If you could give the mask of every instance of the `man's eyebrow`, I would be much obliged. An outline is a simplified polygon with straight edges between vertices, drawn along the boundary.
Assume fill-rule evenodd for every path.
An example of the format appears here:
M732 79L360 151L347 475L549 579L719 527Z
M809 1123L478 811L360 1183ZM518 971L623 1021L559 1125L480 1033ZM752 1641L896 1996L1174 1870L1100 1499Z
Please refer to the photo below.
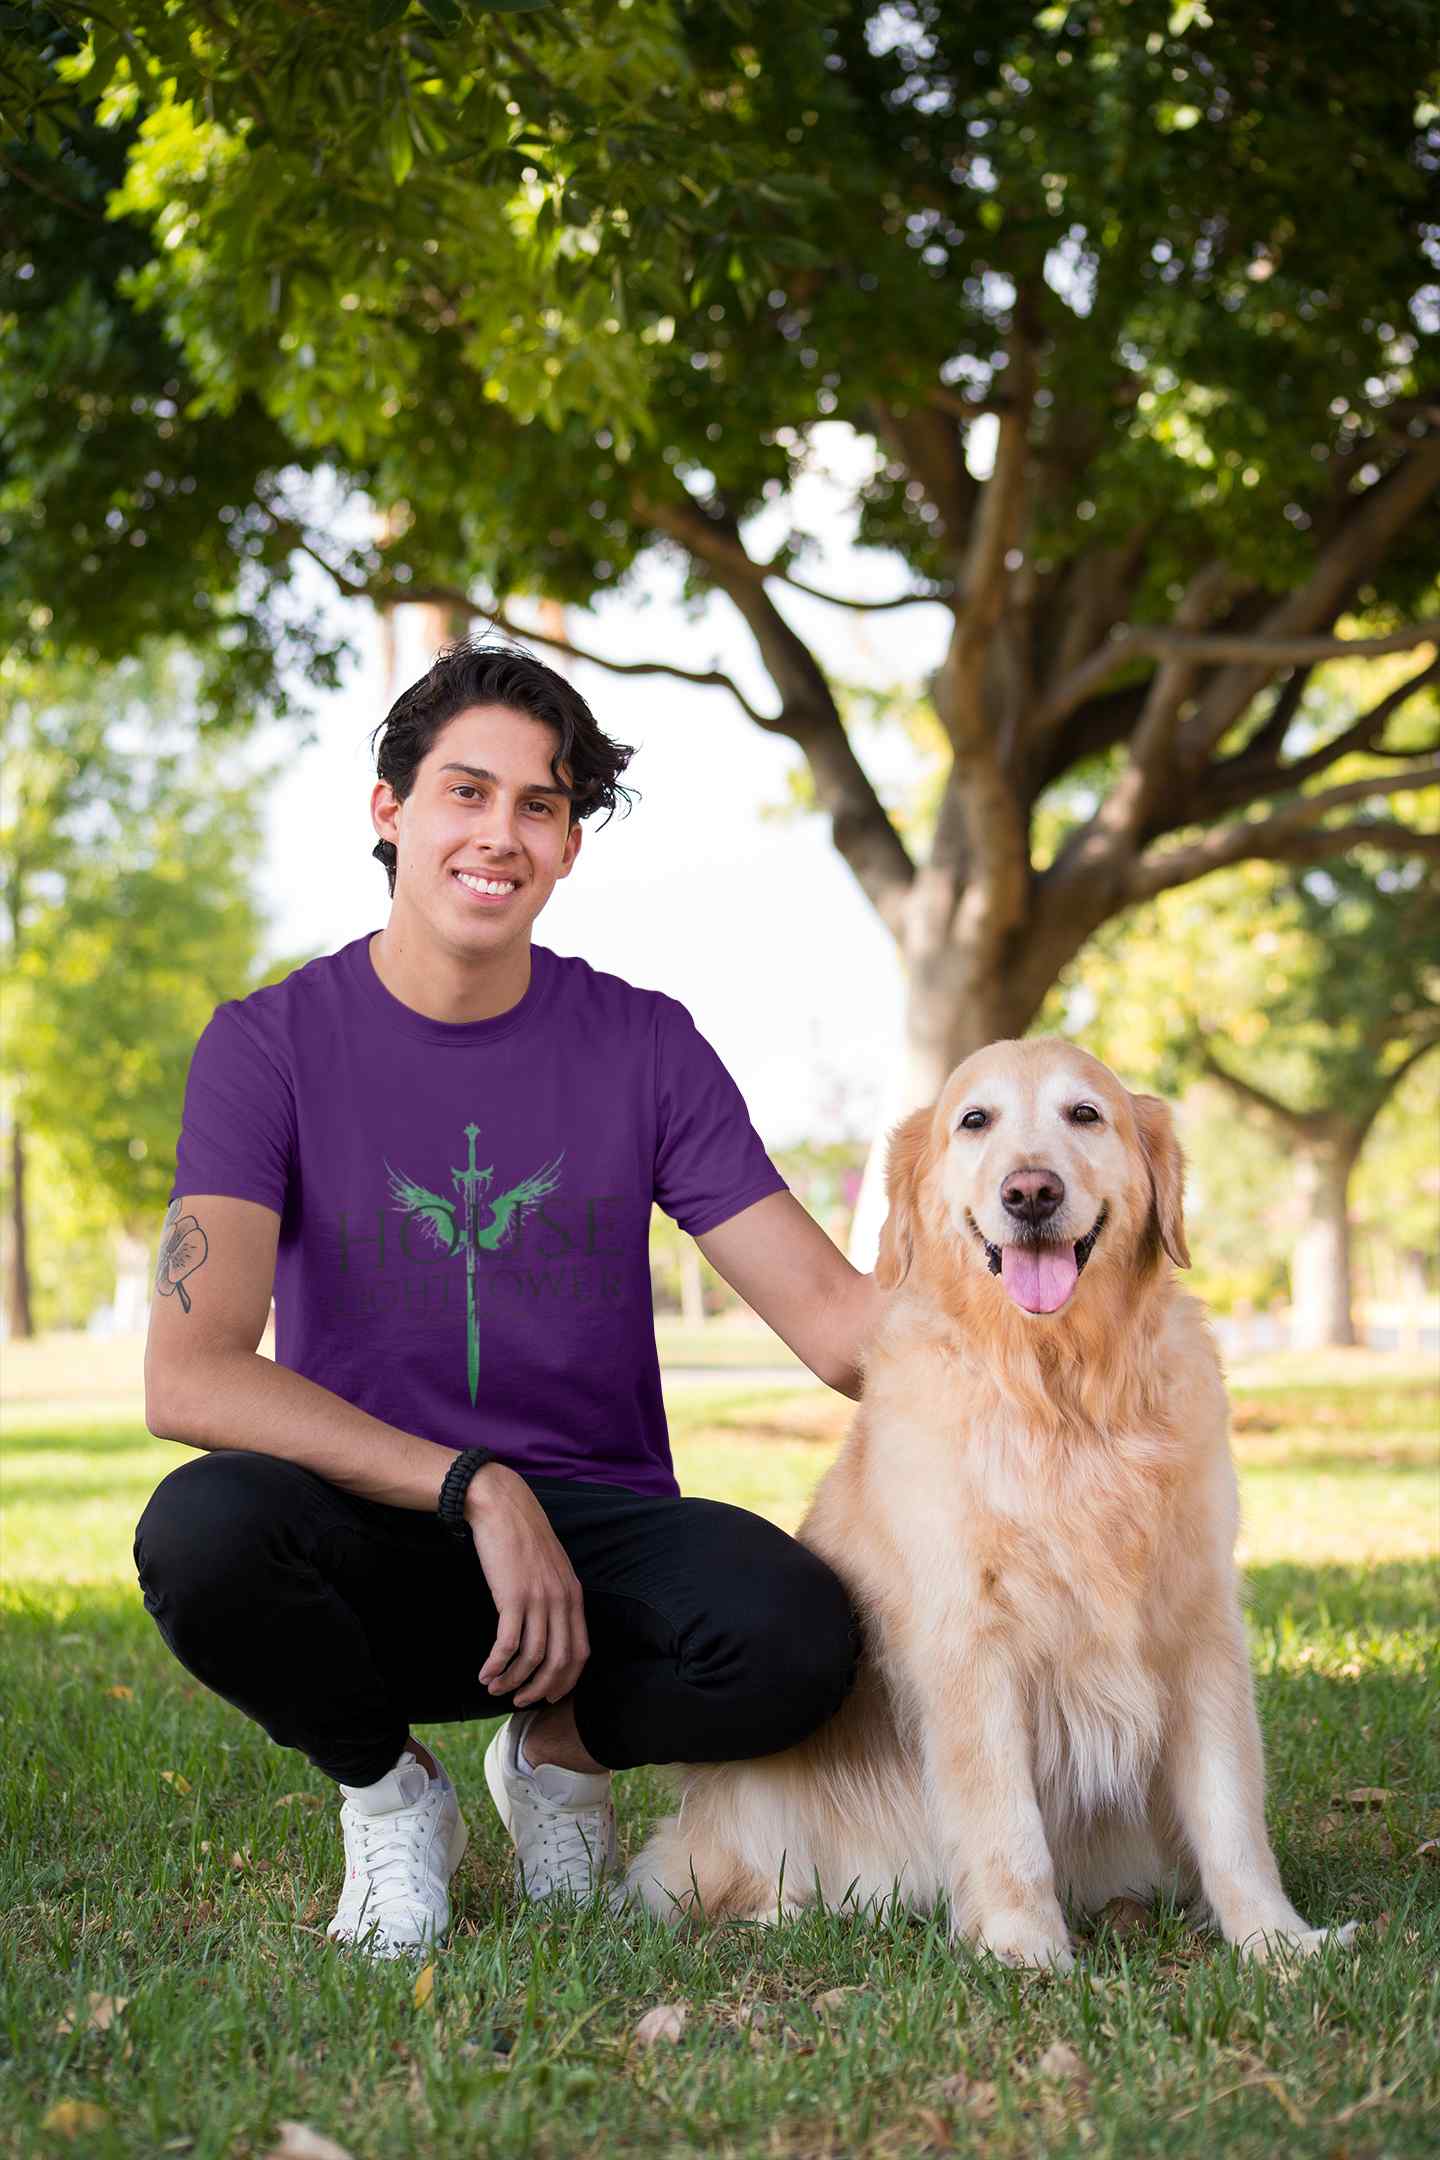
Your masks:
M438 769L442 772L459 771L477 780L497 785L502 784L494 773L487 769L456 762L449 762ZM522 794L554 796L566 800L572 799L573 790L550 783L523 786L517 791Z

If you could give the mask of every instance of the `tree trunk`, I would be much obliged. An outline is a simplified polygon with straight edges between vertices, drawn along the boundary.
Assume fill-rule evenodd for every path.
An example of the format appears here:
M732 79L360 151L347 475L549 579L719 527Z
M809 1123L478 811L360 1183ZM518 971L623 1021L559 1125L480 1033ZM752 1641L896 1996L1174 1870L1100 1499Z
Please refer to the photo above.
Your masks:
M1291 1261L1292 1318L1291 1338L1294 1349L1316 1349L1353 1346L1358 1340L1352 1312L1352 1267L1348 1191L1360 1150L1360 1138L1348 1125L1323 1136L1311 1135L1300 1145L1297 1161L1297 1190L1303 1214Z
M1014 991L1015 972L1002 962L986 970L953 944L937 954L927 954L907 965L906 1044L904 1058L896 1060L881 1098L877 1130L868 1155L852 1221L847 1257L866 1273L873 1268L888 1202L884 1184L889 1137L897 1123L912 1111L936 1100L950 1073L968 1056L991 1041L1020 1038L1034 1017L1034 1010L1024 1010Z
M28 1261L28 1237L24 1177L25 1166L21 1124L17 1114L11 1122L11 1272L8 1334L13 1339L31 1339L34 1334Z

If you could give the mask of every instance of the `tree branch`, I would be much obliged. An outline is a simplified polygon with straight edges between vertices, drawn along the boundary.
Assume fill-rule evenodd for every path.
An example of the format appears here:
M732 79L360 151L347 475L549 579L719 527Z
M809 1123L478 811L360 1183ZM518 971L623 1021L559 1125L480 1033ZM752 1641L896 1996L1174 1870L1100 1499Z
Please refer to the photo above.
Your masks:
M789 736L805 754L820 805L830 815L834 844L897 942L903 938L905 900L915 874L914 865L851 745L827 679L809 649L777 609L766 589L763 568L746 555L734 524L709 517L692 504L645 502L640 513L696 556L747 622L782 703L779 715L761 722L769 731Z
M876 433L901 460L923 489L938 518L937 537L950 560L959 566L981 488L965 462L963 437L949 416L932 406L902 410L878 402L872 407Z
M1358 751L1380 758L1412 759L1440 745L1423 745L1409 749L1381 749L1370 739L1382 731L1389 718L1429 683L1440 680L1440 657L1390 691L1381 701L1326 744L1287 764L1252 757L1253 747L1213 767L1198 803L1204 810L1224 811L1302 783L1308 778L1334 765L1341 757ZM1271 733L1268 722L1263 734Z
M1167 628L1123 627L1113 631L1107 645L1089 656L1049 695L1040 720L1047 725L1062 719L1114 671L1134 658L1149 655L1198 661L1204 664L1248 663L1268 673L1278 667L1338 658L1365 658L1412 650L1420 644L1440 642L1440 618L1432 618L1381 637L1346 639L1330 636L1234 636L1186 633Z
M954 588L942 587L930 592L914 592L879 600L841 596L823 591L770 564L761 567L762 577L777 579L791 589L832 606L863 612L882 612L922 604L952 605Z
M1391 541L1432 498L1440 479L1440 439L1418 442L1360 497L1334 537L1322 547L1309 577L1272 610L1263 629L1268 644L1295 640L1303 648L1306 634L1333 623L1347 594L1379 563ZM1202 697L1199 710L1184 730L1180 752L1197 773L1273 670L1273 661L1245 661L1220 673ZM1440 641L1440 621L1415 626L1417 641ZM1301 649L1296 658L1322 657ZM1408 649L1397 642L1390 650Z
M1300 665L1290 670L1278 691L1270 711L1253 735L1237 754L1237 759L1278 762L1290 724L1299 709L1314 666Z
M1379 795L1391 794L1440 782L1440 763L1356 782L1307 797L1265 818L1230 822L1192 845L1142 857L1133 863L1122 889L1127 900L1143 899L1247 859L1322 861L1358 844L1371 844L1414 854L1440 854L1440 835L1377 819L1315 830L1315 821L1337 806Z
M1314 1114L1297 1111L1254 1083L1232 1071L1218 1060L1211 1049L1208 1036L1202 1030L1200 1038L1200 1062L1203 1070L1249 1105L1280 1125L1289 1135L1309 1137L1315 1130L1317 1122Z
M653 501L637 490L632 502L638 516L716 567L723 563L735 576L761 584L772 578L809 597L835 606L856 611L879 612L919 604L949 604L949 590L908 593L881 600L835 595L813 586L772 561L761 563L750 557L743 544L723 521L710 517L698 506Z
M973 399L944 385L934 385L925 392L926 403L938 411L965 422L987 415L998 415L1006 409L1009 401L1002 395Z
M94 222L103 224L107 222L105 213L58 191L41 181L0 152L0 167L31 190L68 211Z
M1008 554L1018 538L1028 475L1030 426L1036 383L1036 301L1023 284L1017 292L1008 342L1007 409L1000 421L994 464L973 519L956 608L955 627L933 691L936 710L955 751L951 783L963 806L967 876L956 919L965 945L995 953L1023 918L1031 877L1028 819L1005 763L987 705L985 679L987 652L1005 603Z
M1382 1084L1378 1097L1364 1122L1363 1130L1367 1132L1385 1105L1408 1074L1426 1055L1440 1047L1440 1027L1415 1045L1397 1066L1379 1076Z
M749 718L766 730L778 731L779 722L754 707L730 676L718 670L697 671L661 661L627 662L614 660L541 629L516 624L498 604L478 602L461 588L440 584L418 585L393 582L372 584L353 578L325 558L301 533L293 532L293 544L317 563L347 596L367 601L378 609L398 605L429 605L447 608L471 618L483 617L513 636L564 652L568 656L620 675L663 675L704 687L720 687L729 692Z

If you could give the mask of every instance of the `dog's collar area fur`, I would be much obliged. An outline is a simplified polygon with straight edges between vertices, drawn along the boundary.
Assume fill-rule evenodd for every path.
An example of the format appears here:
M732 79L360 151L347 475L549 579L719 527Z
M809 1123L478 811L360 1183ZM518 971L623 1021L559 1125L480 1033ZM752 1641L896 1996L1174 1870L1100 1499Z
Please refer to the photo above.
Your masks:
M1090 1231L1073 1243L1078 1273L1083 1272L1108 1217L1108 1203L1104 1203ZM967 1209L967 1217L985 1249L989 1272L997 1277L1002 1271L1002 1249L985 1238L973 1216Z

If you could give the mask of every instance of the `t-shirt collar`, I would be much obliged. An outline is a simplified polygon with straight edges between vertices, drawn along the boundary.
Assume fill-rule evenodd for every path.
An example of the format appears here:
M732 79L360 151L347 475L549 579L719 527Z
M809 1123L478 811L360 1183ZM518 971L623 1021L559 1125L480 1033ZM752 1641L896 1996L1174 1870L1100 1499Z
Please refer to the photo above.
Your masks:
M531 977L524 995L513 1007L493 1017L463 1022L447 1022L421 1013L397 998L381 980L372 960L369 941L377 933L370 932L342 948L338 956L359 1001L371 1018L388 1029L405 1033L430 1043L475 1049L498 1041L531 1020L547 995L553 971L553 956L547 948L531 945Z

